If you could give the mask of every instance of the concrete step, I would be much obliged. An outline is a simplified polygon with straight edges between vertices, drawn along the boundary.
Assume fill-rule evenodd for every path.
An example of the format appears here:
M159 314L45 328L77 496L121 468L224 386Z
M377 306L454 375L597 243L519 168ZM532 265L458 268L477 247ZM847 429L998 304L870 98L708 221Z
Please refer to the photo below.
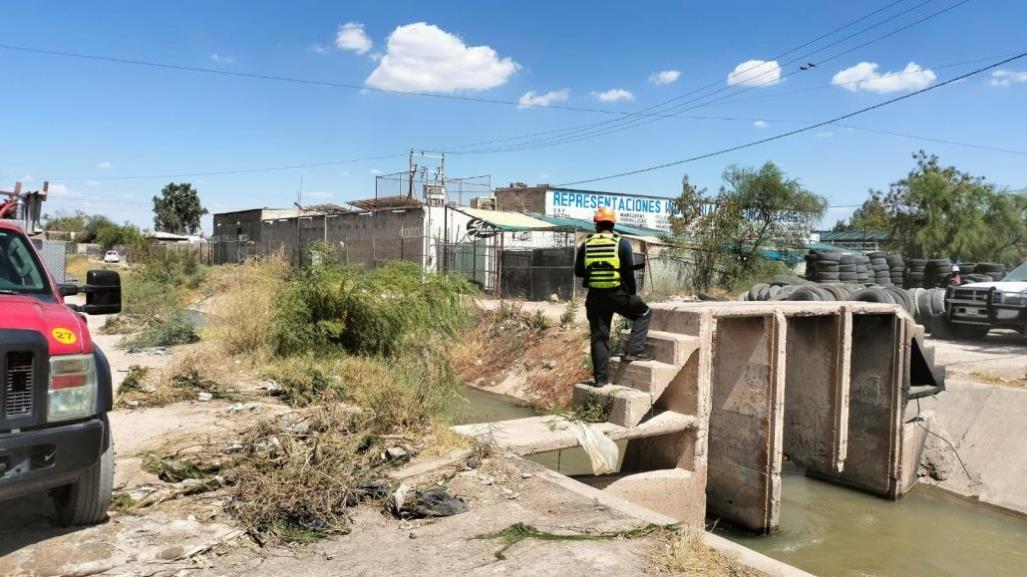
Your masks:
M652 408L655 398L647 392L613 384L602 387L595 387L585 383L578 383L574 388L572 400L573 407L582 407L591 396L610 400L611 406L608 418L608 422L625 427L635 427L645 418Z
M659 398L673 379L681 369L680 365L674 365L654 360L625 362L619 357L613 357L610 364L611 380L614 384L645 392L652 396L654 400Z
M654 360L676 366L683 366L700 345L699 337L675 333L650 330L647 337L647 344ZM629 336L631 331L622 331L625 337Z
M561 416L548 415L503 421L454 426L453 430L461 434L468 435L506 450L510 450L522 456L577 447L579 443L573 422ZM685 415L671 411L665 411L643 422L636 427L628 428L608 422L591 425L613 440L631 440L666 435L697 428L698 420L695 416Z

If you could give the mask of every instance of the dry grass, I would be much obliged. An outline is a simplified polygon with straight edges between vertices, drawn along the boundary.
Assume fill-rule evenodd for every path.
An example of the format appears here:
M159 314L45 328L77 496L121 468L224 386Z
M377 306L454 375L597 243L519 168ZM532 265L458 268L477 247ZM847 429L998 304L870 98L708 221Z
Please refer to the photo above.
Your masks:
M84 284L86 280L86 273L91 270L105 267L89 259L87 255L83 255L75 254L66 256L65 269L65 274L67 278L75 278L79 284Z
M978 381L985 383L1010 387L1019 388L1027 388L1027 371L1022 378L1012 377L1005 377L989 372L974 372L970 374Z
M456 373L463 382L481 384L487 387L489 383L502 381L507 375L513 374L524 381L524 391L529 403L536 408L545 410L569 406L574 384L589 379L590 373L587 363L588 339L586 328L572 324L538 329L532 318L517 308L505 307L497 311L478 311L474 328L449 349L449 359Z
M258 356L268 356L271 350L270 334L276 318L276 297L285 288L290 267L282 257L273 257L266 259L252 259L242 264L220 267L211 271L203 290L211 295L208 308L207 324L203 337L220 342L228 354L252 354Z
M703 543L703 531L695 529L682 529L677 531L661 530L653 536L653 542L646 554L646 573L653 575L669 575L689 577L764 577L765 574L740 563Z

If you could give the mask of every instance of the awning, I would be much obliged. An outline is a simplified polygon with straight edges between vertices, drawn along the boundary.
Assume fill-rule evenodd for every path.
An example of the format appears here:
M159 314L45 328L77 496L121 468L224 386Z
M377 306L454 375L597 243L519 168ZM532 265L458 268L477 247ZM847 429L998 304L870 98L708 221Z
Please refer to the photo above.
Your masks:
M542 231L571 231L570 227L562 226L519 212L478 209L462 207L448 207L451 209L482 221L499 230L507 232Z

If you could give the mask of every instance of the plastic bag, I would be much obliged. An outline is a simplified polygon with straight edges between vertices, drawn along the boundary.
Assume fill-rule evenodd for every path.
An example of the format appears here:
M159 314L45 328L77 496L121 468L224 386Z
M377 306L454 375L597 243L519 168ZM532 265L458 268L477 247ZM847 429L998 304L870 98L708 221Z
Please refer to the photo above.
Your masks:
M575 420L575 431L579 442L589 456L594 476L615 472L619 457L619 450L615 442L593 426Z

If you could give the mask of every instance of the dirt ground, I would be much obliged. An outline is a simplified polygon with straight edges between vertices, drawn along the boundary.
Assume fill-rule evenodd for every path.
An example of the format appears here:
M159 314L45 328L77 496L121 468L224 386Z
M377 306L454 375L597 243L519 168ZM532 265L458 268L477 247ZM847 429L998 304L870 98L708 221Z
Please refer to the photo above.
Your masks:
M1013 331L995 330L983 339L974 341L945 340L929 338L927 343L935 346L936 364L945 366L947 378L990 384L1027 387L1027 338Z

